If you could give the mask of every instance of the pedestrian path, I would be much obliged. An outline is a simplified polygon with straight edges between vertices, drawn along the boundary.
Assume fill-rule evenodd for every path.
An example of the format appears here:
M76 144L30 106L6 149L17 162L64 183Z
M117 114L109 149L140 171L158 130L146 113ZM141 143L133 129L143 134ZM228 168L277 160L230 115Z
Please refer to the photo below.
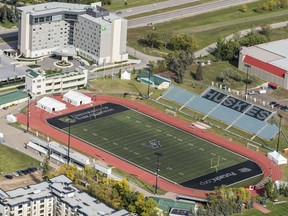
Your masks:
M265 214L270 213L270 210L269 210L261 205L257 203L254 203L254 208L259 210L260 211Z

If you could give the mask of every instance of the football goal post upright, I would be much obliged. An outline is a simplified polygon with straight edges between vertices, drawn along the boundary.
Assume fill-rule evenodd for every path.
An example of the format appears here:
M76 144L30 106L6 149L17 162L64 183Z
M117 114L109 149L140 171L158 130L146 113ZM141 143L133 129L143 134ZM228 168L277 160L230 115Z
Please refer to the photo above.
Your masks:
M220 156L212 158L211 159L211 169L215 168L215 171L218 172L218 170L220 163Z

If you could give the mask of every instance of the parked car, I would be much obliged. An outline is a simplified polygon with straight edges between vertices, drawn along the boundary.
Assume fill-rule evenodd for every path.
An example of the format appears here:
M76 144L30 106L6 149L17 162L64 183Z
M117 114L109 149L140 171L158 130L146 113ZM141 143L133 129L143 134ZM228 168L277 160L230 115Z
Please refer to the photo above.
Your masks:
M20 176L19 175L17 172L13 172L12 175L16 176Z
M273 101L269 103L270 106L274 105L278 102Z
M115 14L119 15L122 14L122 11L119 11Z
M129 13L132 12L132 9L129 9L125 12Z
M13 179L13 175L8 174L4 176L6 179Z

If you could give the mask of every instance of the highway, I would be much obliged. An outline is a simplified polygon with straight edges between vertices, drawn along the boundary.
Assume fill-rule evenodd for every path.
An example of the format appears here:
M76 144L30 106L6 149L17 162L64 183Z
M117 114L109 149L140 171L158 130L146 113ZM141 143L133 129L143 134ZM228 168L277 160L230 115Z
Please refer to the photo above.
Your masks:
M255 1L256 0L218 0L213 2L185 8L171 11L152 15L134 19L128 20L128 28L134 28L144 26L146 26L152 23L153 24L160 23L176 19L193 16L221 9L233 6L240 5Z
M158 2L158 0L155 0L155 3L141 6L130 8L125 9L127 10L119 10L121 18L122 17L126 17L135 15L139 14L153 11L170 7L172 7L184 4L191 3L199 1L200 0L169 0L161 2Z

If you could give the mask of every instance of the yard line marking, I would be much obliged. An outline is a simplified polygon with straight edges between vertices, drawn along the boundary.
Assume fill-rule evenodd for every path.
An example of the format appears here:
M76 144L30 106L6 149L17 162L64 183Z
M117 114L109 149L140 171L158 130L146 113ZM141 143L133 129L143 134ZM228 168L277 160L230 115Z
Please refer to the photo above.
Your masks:
M93 133L92 134L93 136L97 136L99 134Z
M129 150L129 148L127 147L123 147L124 150Z
M146 160L150 160L150 158L149 157L145 157Z
M222 160L226 161L227 159L226 158L222 158Z
M199 148L199 150L204 151L204 149L203 148Z
M134 152L135 155L141 155L137 152Z
M209 153L214 156L217 154L213 153Z
M173 170L173 168L169 167L165 168L168 170Z
M190 146L194 146L194 144L190 143L187 144Z
M134 121L137 123L141 123L142 122L138 120Z
M112 143L117 146L119 145L119 144L115 142Z
M104 137L102 138L105 142L106 141L109 139Z
M153 126L147 125L146 126L146 127L151 128Z
M181 139L176 139L179 141L184 141Z
M126 118L130 119L131 117L130 116L126 116Z
M89 129L83 128L83 131L87 132L88 130Z
M155 130L158 132L162 132L162 130L158 129Z
M171 137L172 135L167 133L167 136Z
M178 174L182 176L184 176L184 173L180 172Z

